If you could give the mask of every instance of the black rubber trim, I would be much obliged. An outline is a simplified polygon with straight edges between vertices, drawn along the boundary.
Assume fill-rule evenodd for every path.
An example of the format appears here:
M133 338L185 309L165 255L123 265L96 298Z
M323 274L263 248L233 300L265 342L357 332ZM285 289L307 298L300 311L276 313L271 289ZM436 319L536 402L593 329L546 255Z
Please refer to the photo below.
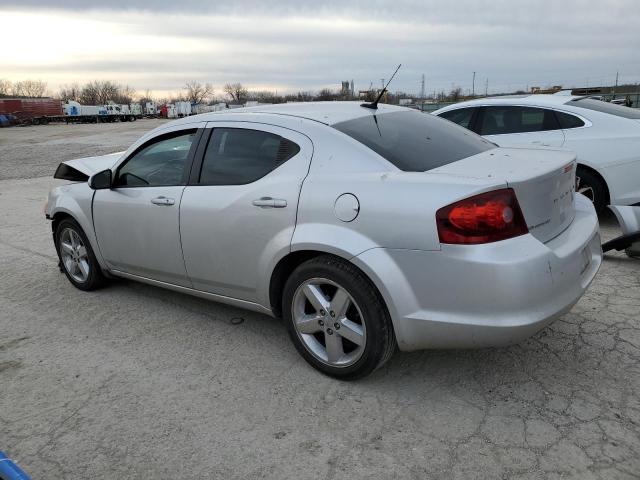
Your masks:
M60 163L56 170L54 174L54 178L76 182L86 182L89 178L89 176L74 168L64 163Z
M602 245L603 254L604 253L614 249L617 251L623 250L629 247L634 243L640 240L640 231L629 234L621 236L607 242Z

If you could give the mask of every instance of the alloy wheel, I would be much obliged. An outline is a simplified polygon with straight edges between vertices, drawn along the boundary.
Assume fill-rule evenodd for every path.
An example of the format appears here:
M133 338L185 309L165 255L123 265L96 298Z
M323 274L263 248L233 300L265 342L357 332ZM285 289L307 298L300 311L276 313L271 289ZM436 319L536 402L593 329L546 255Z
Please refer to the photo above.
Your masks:
M87 281L90 273L90 264L86 247L83 242L79 234L73 228L65 228L60 235L60 250L62 261L66 271L76 282L83 283Z
M364 351L366 343L366 326L360 308L347 290L331 280L320 278L313 278L304 282L297 288L292 301L292 318L295 330L306 349L324 364L336 367L344 367L352 365L360 359Z

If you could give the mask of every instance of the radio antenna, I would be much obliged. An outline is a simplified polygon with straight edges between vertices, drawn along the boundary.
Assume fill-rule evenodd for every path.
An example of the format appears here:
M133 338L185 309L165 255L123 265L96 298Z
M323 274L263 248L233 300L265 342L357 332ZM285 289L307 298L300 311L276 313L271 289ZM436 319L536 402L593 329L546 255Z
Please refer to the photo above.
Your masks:
M387 88L395 76L401 66L401 64L399 64L395 71L387 83L383 88L377 98L371 103L365 103L361 104L361 106L367 108L376 110L378 108L378 104L384 94L387 90Z

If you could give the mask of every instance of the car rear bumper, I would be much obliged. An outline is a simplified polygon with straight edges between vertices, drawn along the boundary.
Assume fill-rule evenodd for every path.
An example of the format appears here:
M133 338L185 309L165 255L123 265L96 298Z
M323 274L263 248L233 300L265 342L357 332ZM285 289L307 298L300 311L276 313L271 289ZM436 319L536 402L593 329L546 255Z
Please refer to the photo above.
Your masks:
M400 349L406 351L431 348L470 348L514 344L533 334L570 309L584 293L600 267L602 256L597 216L590 202L581 195L576 195L576 218L565 231L547 243L542 243L529 234L505 241L482 245L442 245L441 251L398 250L378 248L365 251L353 260L375 281L385 299L391 315Z

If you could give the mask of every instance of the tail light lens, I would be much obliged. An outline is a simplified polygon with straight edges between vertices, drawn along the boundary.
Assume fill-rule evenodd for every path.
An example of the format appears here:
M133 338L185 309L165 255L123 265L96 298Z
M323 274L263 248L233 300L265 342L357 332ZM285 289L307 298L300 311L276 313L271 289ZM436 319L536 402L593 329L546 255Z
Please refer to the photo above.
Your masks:
M528 233L528 229L514 191L510 187L485 193L468 198L442 208L437 211L436 218L440 242L448 244L477 244L488 243L508 239Z

